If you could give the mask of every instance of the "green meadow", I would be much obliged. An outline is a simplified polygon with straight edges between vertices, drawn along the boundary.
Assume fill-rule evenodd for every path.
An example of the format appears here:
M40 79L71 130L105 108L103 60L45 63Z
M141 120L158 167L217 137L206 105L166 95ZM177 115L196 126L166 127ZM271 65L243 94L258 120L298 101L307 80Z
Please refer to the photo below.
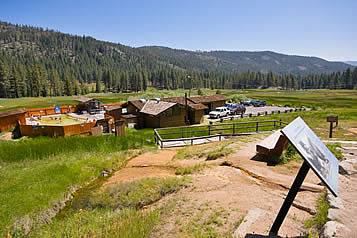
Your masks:
M48 224L44 212L51 208L68 194L80 186L84 186L94 180L98 180L100 174L102 170L115 171L123 167L131 156L146 150L151 150L155 148L153 140L153 129L136 130L127 128L126 137L116 137L112 135L105 135L97 137L87 136L77 136L61 138L38 137L34 138L25 137L15 141L0 141L0 221L0 238L8 231L14 237L22 237L27 225L26 221L30 220L32 230L27 236L32 237L78 237L82 236L95 237L144 237L149 235L155 224L160 221L162 214L169 212L174 203L170 203L165 209L155 209L145 213L140 210L141 206L147 204L181 188L187 183L187 179L155 180L143 180L124 187L120 186L97 193L89 193L87 205L70 211L61 217L56 217L52 224ZM357 136L345 130L351 127L357 127L357 90L304 90L294 91L272 90L218 90L232 100L240 100L248 98L266 100L268 105L275 105L299 107L303 106L310 107L312 111L302 111L226 121L225 123L270 120L281 120L287 124L300 115L322 140L328 138L329 125L326 121L326 117L332 115L339 115L339 124L334 130L334 138L341 140L357 140ZM0 111L23 107L27 108L46 107L56 105L77 104L74 100L80 96L66 97L0 99ZM105 103L124 101L132 99L174 96L184 96L185 90L177 90L173 91L150 89L146 92L122 94L90 94L85 96L101 99ZM202 89L204 95L216 94L217 90ZM192 130L188 130L183 133L187 137L192 136ZM180 175L189 174L191 171L176 171ZM198 90L191 90L191 96L198 96ZM202 132L194 136L203 135L208 132ZM164 138L175 138L168 135ZM120 207L120 212L114 211ZM199 167L191 170L199 170ZM18 229L12 225L16 224Z
M127 137L116 137L113 135L106 135L98 137L90 136L85 137L81 136L77 136L60 138L38 137L32 138L23 138L18 141L0 141L0 182L0 235L7 230L13 230L12 225L17 222L21 226L21 218L27 216L34 224L41 223L44 219L41 214L44 210L51 208L75 187L81 186L98 177L103 169L112 170L116 170L125 164L126 159L130 156L132 150L142 150L153 147L152 130L143 130L137 131L133 129L127 129L126 133Z

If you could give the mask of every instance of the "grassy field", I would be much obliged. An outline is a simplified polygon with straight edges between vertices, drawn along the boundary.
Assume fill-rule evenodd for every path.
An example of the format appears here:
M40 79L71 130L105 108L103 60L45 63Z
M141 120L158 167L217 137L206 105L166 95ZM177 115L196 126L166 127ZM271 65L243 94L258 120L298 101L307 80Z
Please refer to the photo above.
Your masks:
M31 138L23 138L18 141L0 141L0 179L7 182L0 183L0 237L8 230L13 230L12 225L16 222L22 229L27 227L29 219L36 229L28 235L32 237L77 237L81 236L106 237L145 237L149 235L156 223L160 221L162 213L169 212L169 206L165 209L156 209L149 211L141 211L140 207L182 187L184 182L180 180L146 180L94 194L89 199L91 205L73 210L63 217L54 220L52 224L42 225L47 218L43 212L52 207L75 187L83 185L98 177L102 169L115 170L120 169L134 150L143 150L147 148L153 148L153 131L149 129L140 130L128 129L125 138L108 135L97 137L81 137L49 138L45 137ZM357 140L357 136L344 129L351 127L357 127L357 90L309 90L293 91L271 90L220 90L226 97L261 99L266 100L268 104L295 106L308 106L314 110L309 111L269 115L265 117L246 118L228 122L246 122L260 120L281 120L288 123L300 115L322 140L328 138L329 125L326 121L326 117L332 115L339 115L339 121L338 127L334 129L334 138L346 140ZM28 108L75 104L74 97L52 97L43 98L0 99L0 111L23 107ZM144 93L114 94L91 94L86 96L100 98L104 103L108 103L133 99L184 95L184 90L167 91L151 89ZM214 158L224 156L227 151L224 146L198 151L190 151L199 148L195 146L179 150L177 157L206 155ZM179 175L183 175L198 171L206 165L196 165L198 166L175 171ZM189 129L183 132L184 137L206 135L207 131L194 133ZM201 90L206 94L215 94L216 90ZM197 95L197 90L192 90L190 95ZM167 134L164 138L177 138ZM223 124L220 128L229 128ZM120 212L114 210L120 206ZM18 236L24 235L19 232Z
M218 90L224 95L230 98L236 97L241 98L248 98L266 100L268 104L297 106L299 107L304 105L315 108L348 108L357 109L357 90L284 90L268 90L249 89L245 90ZM30 108L51 107L55 105L72 105L78 103L74 100L81 96L73 96L65 97L30 98L6 99L0 98L0 111L4 111L17 108ZM111 93L89 94L85 96L90 97L94 97L99 99L106 103L118 102L135 99L146 98L178 96L184 96L184 93L188 90L160 90L149 88L146 92L130 93ZM210 95L215 94L217 90L206 89L202 89L202 92L206 95ZM190 96L198 96L198 90L191 90Z
M129 154L129 149L139 149L150 148L153 146L151 130L145 130L137 131L133 129L127 129L127 137L116 137L112 135L97 137L83 137L79 136L60 138L50 138L46 137L30 138L26 138L16 142L8 141L0 141L0 180L5 182L0 184L0 232L11 229L11 225L25 217L27 215L33 224L40 223L45 218L39 214L43 211L54 206L55 203L63 199L65 194L69 193L73 187L82 185L93 179L98 177L103 169L116 170L122 166ZM18 222L20 226L22 222Z
M149 178L123 184L117 184L101 190L93 192L87 195L84 203L73 205L70 211L64 216L55 218L51 224L43 225L29 234L29 237L126 237L148 237L157 222L159 222L162 214L170 211L170 204L162 208L145 211L140 210L143 206L151 204L166 195L174 192L185 186L186 183L190 182L189 178L185 177L174 177L165 179Z

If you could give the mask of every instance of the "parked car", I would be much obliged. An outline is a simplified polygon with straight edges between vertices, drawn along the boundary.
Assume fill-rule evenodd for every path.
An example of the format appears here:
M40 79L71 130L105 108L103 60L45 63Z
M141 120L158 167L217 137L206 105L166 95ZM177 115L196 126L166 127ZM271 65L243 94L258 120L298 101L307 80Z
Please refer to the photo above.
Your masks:
M217 107L215 110L210 112L209 115L210 118L217 118L224 117L229 115L230 111L227 107Z
M253 105L255 107L266 106L266 101L264 100L258 100L254 102Z
M244 114L246 110L245 106L241 104L237 104L229 103L225 105L227 106L226 107L230 110L230 113L231 115Z
M251 99L246 99L248 100L243 101L243 105L246 106L254 105L254 103L255 101Z

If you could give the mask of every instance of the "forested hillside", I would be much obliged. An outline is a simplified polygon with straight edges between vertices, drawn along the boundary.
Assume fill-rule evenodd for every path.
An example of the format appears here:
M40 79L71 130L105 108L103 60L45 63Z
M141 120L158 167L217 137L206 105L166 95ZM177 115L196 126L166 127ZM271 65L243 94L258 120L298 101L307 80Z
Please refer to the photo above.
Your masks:
M288 74L305 75L312 74L329 73L346 70L350 65L340 62L331 62L315 57L297 56L281 54L269 51L254 52L238 51L224 51L196 52L184 50L180 50L157 46L152 46L148 47L140 47L156 56L161 60L185 69L209 72L244 72L248 71L263 72L267 72L272 71L279 74Z
M261 56L255 52L244 52L245 56L239 56L241 52L195 52L171 49L163 47L152 47L134 48L114 43L99 41L93 38L84 36L74 36L36 27L21 26L0 22L0 96L9 98L24 97L75 95L106 91L116 92L141 91L149 87L170 89L185 88L266 88L271 87L294 88L312 88L351 89L357 86L357 69L348 69L346 64L325 62L323 65L318 58L300 57L295 57L294 60L304 59L308 65L316 61L325 71L335 70L339 72L314 74L299 74L289 69L274 71L274 67L265 62L265 68L259 68L258 57L262 58L263 62L279 61L280 65L285 65L284 61L289 61L293 65L290 56L282 55L271 52L260 52ZM250 64L246 63L246 68L239 66L239 57L245 57L254 62ZM300 68L306 73L315 72L300 62L295 61L296 65L307 68Z

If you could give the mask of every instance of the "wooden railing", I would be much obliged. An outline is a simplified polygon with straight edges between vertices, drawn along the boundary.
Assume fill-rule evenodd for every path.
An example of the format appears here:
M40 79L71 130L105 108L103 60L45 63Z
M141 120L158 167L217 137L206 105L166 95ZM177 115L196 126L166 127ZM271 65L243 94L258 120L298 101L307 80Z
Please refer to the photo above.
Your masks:
M182 126L180 127L158 128L154 129L154 136L155 142L159 147L164 148L166 143L171 142L191 142L187 144L193 145L195 140L202 139L207 139L217 137L221 140L223 136L232 136L253 134L261 132L266 132L271 131L277 129L283 128L287 123L281 121L273 120L268 120L266 121L254 121L250 122L228 123L224 123L205 125ZM187 145L186 143L182 145Z

